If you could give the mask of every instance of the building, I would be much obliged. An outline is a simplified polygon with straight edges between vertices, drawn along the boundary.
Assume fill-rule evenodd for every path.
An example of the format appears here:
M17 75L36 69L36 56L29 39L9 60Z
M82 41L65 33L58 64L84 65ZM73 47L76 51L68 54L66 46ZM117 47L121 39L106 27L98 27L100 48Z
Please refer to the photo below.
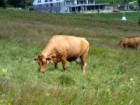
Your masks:
M45 12L54 13L64 13L79 12L89 11L96 10L102 10L106 8L104 7L108 4L104 3L97 4L96 5L95 0L34 0L33 2L33 6L34 10Z

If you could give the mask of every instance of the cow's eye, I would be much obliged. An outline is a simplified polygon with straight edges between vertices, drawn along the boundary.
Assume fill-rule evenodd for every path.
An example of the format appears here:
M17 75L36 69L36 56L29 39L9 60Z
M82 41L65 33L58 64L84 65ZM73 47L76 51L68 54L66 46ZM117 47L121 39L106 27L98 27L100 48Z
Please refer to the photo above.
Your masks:
M50 59L51 58L47 58L45 59L49 61Z

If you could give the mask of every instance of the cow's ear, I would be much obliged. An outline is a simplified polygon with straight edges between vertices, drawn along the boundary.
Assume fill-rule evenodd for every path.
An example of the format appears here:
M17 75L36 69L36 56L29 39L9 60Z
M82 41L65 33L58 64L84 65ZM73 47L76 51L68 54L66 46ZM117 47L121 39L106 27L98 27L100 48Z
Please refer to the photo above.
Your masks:
M42 55L39 55L35 58L33 59L36 61L42 59Z
M35 61L39 60L38 59L38 57L34 58Z

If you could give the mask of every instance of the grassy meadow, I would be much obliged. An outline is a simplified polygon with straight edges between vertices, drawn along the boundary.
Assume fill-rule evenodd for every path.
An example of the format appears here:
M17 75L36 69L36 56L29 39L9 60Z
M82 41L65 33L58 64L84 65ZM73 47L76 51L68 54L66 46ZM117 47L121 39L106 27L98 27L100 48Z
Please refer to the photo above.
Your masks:
M122 14L55 14L51 14L35 12L21 11L0 10L0 105L139 105L140 101L139 99L140 95L140 51L133 49L121 49L117 46L121 38L127 36L140 36L140 26L137 24L140 19L140 13L126 13L127 21L121 21ZM62 72L62 67L60 62L58 70L54 70L53 65L49 65L46 72L44 74L38 71L38 64L33 60L44 48L46 44L50 37L55 34L62 34L78 36L87 38L90 44L90 50L87 62L87 67L85 75L82 72L79 65L75 64L75 62L71 62L67 64L68 68L67 72Z

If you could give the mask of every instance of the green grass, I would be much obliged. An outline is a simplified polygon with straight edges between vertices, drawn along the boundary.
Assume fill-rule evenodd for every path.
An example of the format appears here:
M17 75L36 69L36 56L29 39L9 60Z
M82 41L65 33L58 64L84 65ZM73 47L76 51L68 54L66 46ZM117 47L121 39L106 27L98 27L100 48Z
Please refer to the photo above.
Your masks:
M139 13L127 13L127 21L121 21L122 14L49 14L43 13L22 11L18 11L0 10L0 105L68 105L139 105L140 101L139 99L140 95L140 55L139 57L140 51L132 49L127 49L123 50L118 47L118 44L121 38L130 35L134 36L136 35L140 35L140 30L138 24L138 22L140 15ZM68 72L62 72L61 64L57 65L59 66L58 70L54 70L53 66L49 65L46 72L43 74L38 71L38 65L33 59L42 51L46 44L49 39L53 34L70 34L70 35L86 37L90 44L90 52L88 57L86 74L83 74L79 65L75 64L75 62L68 63Z

